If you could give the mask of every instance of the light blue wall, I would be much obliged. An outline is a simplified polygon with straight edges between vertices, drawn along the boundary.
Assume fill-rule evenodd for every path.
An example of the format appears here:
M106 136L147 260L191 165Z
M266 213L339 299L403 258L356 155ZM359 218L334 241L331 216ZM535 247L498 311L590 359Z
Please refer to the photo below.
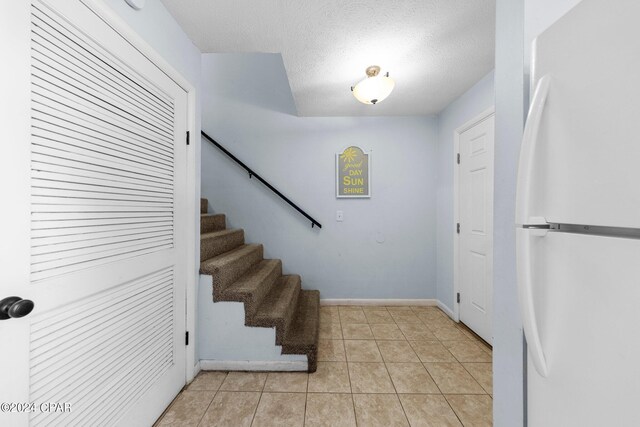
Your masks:
M248 241L265 243L265 257L282 259L285 272L302 274L304 287L319 289L323 298L436 298L436 229L437 121L436 117L297 117L281 57L277 54L205 54L202 59L203 91L203 129L225 146L323 224L322 230L312 229L309 222L255 180L250 180L240 168L203 140L202 157L202 194L209 198L213 211L227 213L230 227L244 228ZM357 145L372 152L372 199L335 199L335 153L351 145ZM335 222L336 210L344 210L344 222Z
M438 151L437 208L437 298L453 312L453 244L454 220L453 216L454 198L453 182L454 172L454 130L494 105L494 72L492 71L480 80L466 92L448 106L438 115Z
M495 74L496 96L496 126L495 130L494 195L494 348L493 356L494 370L494 426L499 427L513 427L524 426L524 376L522 328L517 296L515 254L515 196L517 163L524 122L525 106L525 88L523 68L524 40L524 0L497 0L496 39L496 65Z
M136 10L132 8L123 0L102 0L113 10L140 36L176 70L196 88L200 88L200 76L201 72L200 61L201 53L173 17L159 0L147 0L145 6L142 10Z

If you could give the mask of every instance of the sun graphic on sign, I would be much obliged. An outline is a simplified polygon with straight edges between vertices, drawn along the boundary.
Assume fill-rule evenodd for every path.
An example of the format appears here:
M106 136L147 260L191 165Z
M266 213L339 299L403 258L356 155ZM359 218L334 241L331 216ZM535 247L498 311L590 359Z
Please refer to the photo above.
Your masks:
M349 147L341 154L340 159L345 162L351 163L355 160L358 154L356 150L352 147Z

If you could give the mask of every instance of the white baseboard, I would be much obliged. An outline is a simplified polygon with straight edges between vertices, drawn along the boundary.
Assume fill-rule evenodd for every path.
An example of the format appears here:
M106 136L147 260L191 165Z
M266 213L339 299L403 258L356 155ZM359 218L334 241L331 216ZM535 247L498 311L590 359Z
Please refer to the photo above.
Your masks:
M248 361L244 360L240 361L210 360L200 360L199 365L203 371L302 371L306 372L308 369L308 365L307 361Z
M194 378L196 377L201 370L201 367L200 362L197 362L194 367Z
M353 305L372 306L439 306L439 301L435 299L320 299L320 305L335 306Z
M453 320L457 322L457 319L455 319L455 315L453 311L451 310L444 304L440 301L438 299L437 304L438 308L439 308Z

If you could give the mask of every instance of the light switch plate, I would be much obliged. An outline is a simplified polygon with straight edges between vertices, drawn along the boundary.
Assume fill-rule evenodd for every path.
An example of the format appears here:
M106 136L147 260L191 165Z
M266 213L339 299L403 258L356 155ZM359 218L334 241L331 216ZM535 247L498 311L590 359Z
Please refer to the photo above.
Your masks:
M342 222L344 217L343 215L343 211L339 210L336 213L336 221L341 222Z

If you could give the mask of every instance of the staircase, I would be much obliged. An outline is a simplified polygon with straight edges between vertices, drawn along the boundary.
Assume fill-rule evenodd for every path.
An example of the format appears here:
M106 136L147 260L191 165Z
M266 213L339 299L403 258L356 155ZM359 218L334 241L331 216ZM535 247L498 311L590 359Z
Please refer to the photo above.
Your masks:
M228 301L243 302L245 317L245 326L275 328L275 345L282 345L282 354L298 354L307 356L308 372L315 372L317 364L317 357L319 326L319 290L301 290L301 278L297 275L282 275L282 261L275 259L263 259L263 246L259 244L245 244L243 229L226 229L226 220L224 214L208 214L208 199L201 199L201 226L200 273L212 276L214 302Z

